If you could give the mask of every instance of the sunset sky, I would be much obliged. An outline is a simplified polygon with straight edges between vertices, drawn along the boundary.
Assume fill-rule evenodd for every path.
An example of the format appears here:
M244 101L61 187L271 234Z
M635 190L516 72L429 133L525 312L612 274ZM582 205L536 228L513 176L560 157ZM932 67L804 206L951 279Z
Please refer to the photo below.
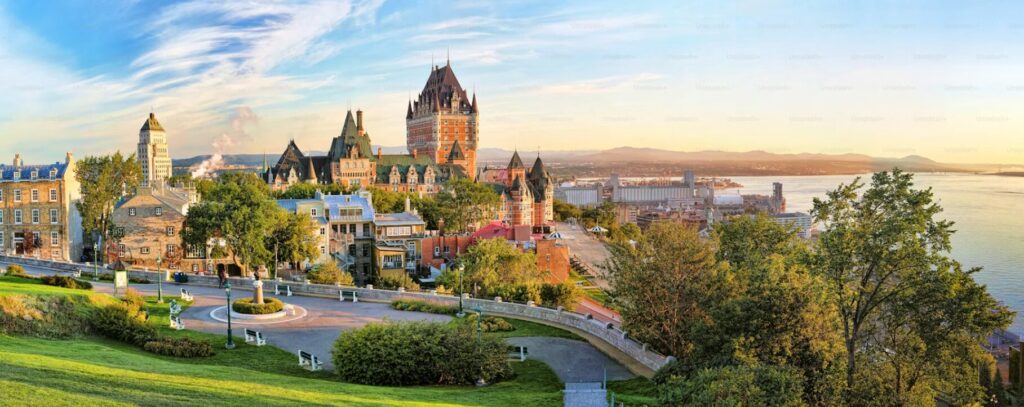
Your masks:
M69 149L79 155L135 150L139 128L151 108L168 132L171 154L177 158L213 152L214 144L225 153L279 153L292 137L305 150L326 150L349 106L363 109L374 145L399 146L405 143L404 119L407 100L421 89L433 63L443 65L447 56L464 87L478 94L482 119L481 146L547 150L602 149L626 145L681 150L859 153L890 157L918 154L944 162L979 163L1024 163L1024 23L1021 2L892 2L861 5L763 1L719 2L575 2L513 1L490 4L478 1L252 2L76 1L12 1L0 3L0 160L7 163L17 150L30 162L56 161Z

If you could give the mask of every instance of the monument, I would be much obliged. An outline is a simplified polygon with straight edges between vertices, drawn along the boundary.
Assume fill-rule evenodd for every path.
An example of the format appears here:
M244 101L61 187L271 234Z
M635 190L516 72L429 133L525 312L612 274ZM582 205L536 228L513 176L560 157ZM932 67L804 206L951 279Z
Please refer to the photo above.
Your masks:
M264 304L263 289L263 283L261 280L261 276L267 271L265 266L261 265L253 274L254 280L253 282L254 292L253 304Z

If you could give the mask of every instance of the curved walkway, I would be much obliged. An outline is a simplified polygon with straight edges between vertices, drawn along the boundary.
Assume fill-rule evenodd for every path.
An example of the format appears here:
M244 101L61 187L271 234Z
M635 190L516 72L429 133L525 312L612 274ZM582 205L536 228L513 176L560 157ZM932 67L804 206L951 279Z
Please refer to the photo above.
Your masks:
M243 330L248 327L263 332L268 343L290 352L295 352L300 349L318 356L325 364L326 370L333 367L330 360L331 347L342 330L355 329L371 323L385 321L422 321L447 322L453 317L443 315L393 310L389 304L362 302L340 301L324 298L300 296L274 296L272 290L265 290L265 295L305 308L308 313L306 317L291 321L269 324L232 319L233 336L244 337ZM624 366L600 351L588 342L559 338L537 337L516 337L506 339L510 344L528 346L528 357L548 364L562 382L597 382L602 380L607 369L609 381L635 377ZM187 329L217 334L226 334L226 324L210 317L210 311L227 304L224 290L212 287L187 286L195 302L179 316ZM163 286L164 295L167 300L177 298L182 287L166 282ZM145 295L157 295L157 284L129 284ZM94 282L96 292L113 293L113 287L110 282ZM26 271L34 275L53 274L51 270L25 266ZM234 298L249 297L250 291L238 291ZM85 274L82 279L90 280Z

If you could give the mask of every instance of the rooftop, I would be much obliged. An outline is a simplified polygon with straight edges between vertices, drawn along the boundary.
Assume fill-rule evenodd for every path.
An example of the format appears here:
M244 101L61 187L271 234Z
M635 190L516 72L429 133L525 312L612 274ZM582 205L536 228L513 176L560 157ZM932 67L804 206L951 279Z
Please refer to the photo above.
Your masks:
M411 212L402 212L400 213L391 213L377 214L374 220L375 224L382 226L405 225L424 225L425 223L419 215Z

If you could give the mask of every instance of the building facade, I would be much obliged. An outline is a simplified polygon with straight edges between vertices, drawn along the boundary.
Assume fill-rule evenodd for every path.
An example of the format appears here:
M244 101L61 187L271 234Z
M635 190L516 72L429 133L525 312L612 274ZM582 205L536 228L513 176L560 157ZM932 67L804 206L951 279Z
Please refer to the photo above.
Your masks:
M500 179L494 174L505 175L500 183L492 184L497 192L502 196L503 204L499 214L499 219L512 226L528 225L537 228L541 228L553 221L554 184L539 155L528 172L519 155L516 151L505 169L483 169L477 179Z
M115 227L113 235L118 248L119 258L125 264L148 268L157 268L197 272L211 272L212 265L206 263L207 251L205 247L187 248L183 246L180 235L189 207L197 202L198 198L193 190L175 189L165 185L162 180L156 180L145 186L140 186L134 195L122 199L115 207L110 218Z
M418 263L421 259L422 247L422 241L426 234L426 224L418 214L410 210L408 199L405 212L376 214L374 221L375 241L374 249L375 267L378 276L382 278L401 279L417 271Z
M168 150L168 145L165 131L155 117L154 113L150 113L140 130L137 151L137 158L142 168L143 186L158 180L166 180L172 176L172 164Z
M462 168L464 174L474 174L476 170L476 153L479 137L479 111L475 93L470 98L457 79L449 62L443 67L434 66L422 90L414 101L408 102L406 121L408 151L412 154L428 157L437 164L455 164Z
M351 273L357 284L365 284L371 278L373 267L372 254L374 238L373 225L375 214L372 204L372 195L367 191L361 191L355 194L341 195L324 195L318 191L312 199L285 199L276 201L279 206L292 213L308 213L317 225L314 229L319 246L320 256L316 259L308 259L305 266L315 263L335 261L341 269Z
M0 164L0 254L28 256L42 259L64 261L77 261L81 254L82 236L81 217L75 205L80 200L80 186L75 178L76 164L70 151L63 162L39 165L25 165L17 153L11 166Z

